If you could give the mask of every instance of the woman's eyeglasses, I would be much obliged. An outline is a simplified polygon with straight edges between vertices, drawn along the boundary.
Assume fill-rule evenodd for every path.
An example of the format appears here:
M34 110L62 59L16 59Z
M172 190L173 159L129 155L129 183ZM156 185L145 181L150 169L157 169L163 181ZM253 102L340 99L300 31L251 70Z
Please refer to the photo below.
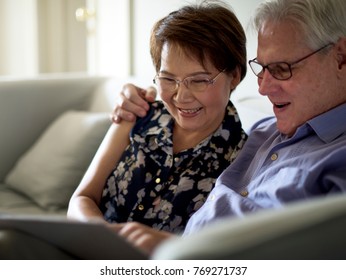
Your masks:
M211 80L208 76L204 75L199 75L187 77L182 80L178 80L171 77L165 76L161 76L158 74L154 77L153 82L163 91L170 92L174 92L179 88L180 84L184 84L186 88L194 92L202 92L206 90L209 85L214 84L216 80L226 69L225 69L221 71L213 78Z

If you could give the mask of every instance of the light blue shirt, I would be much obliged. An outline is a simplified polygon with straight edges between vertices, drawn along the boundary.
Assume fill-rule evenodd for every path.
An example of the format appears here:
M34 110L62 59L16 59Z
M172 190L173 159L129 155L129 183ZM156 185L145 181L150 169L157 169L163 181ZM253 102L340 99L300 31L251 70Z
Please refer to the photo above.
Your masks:
M276 118L267 118L255 124L245 145L235 161L220 175L213 190L210 194L206 202L191 218L186 227L185 234L195 232L204 226L222 217L229 216L240 216L266 208L279 208L290 202L308 199L315 196L331 194L337 192L346 192L346 103L312 119L297 129L296 133L290 138L282 134L276 129Z

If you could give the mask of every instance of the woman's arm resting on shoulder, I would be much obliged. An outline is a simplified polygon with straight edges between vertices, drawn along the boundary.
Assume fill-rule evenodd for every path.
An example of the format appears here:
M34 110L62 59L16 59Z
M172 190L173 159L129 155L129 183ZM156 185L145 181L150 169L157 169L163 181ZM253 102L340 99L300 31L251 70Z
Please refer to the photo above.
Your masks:
M135 122L129 122L123 121L119 124L112 124L96 153L88 169L76 190L72 196L69 204L67 217L83 221L96 220L104 221L103 216L99 208L102 192L108 177L117 164L123 152L130 142L129 138L129 134Z
M122 90L117 97L115 106L111 115L111 120L115 123L120 123L121 119L131 122L135 121L136 117L144 117L146 114L149 107L148 102L153 102L156 97L156 88L150 87L146 90L138 87L132 84L125 84Z

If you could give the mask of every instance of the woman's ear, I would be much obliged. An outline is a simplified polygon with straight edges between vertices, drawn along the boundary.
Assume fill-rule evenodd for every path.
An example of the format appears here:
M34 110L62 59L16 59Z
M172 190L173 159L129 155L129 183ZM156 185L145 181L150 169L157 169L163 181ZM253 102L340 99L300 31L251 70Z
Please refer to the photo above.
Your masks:
M236 67L234 71L233 70L232 75L233 79L231 81L231 92L238 86L241 80L241 72L240 67Z

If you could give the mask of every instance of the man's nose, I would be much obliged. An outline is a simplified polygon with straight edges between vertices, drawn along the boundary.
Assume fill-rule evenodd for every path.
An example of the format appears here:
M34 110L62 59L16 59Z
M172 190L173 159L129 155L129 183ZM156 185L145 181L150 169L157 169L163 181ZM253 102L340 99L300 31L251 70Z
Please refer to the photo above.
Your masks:
M259 93L264 96L269 94L272 91L276 84L278 80L273 77L268 70L269 69L264 69L263 75L262 78L258 78Z

